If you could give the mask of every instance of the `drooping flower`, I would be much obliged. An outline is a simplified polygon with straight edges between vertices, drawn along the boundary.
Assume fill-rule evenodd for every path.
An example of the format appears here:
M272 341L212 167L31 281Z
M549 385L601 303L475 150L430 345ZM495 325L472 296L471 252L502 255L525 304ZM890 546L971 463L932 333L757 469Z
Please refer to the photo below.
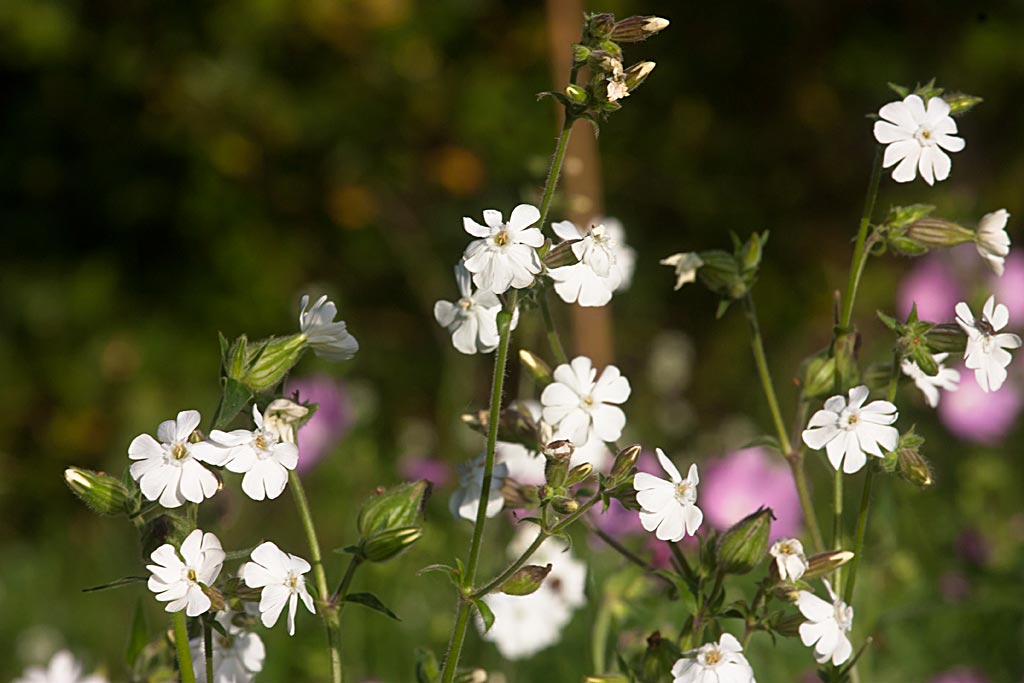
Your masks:
M884 169L896 165L891 177L898 182L909 182L915 179L918 172L929 185L947 178L951 168L951 160L944 150L956 153L965 147L964 139L953 135L958 132L955 121L950 115L949 105L940 97L930 97L926 107L920 96L912 94L900 101L886 104L878 112L881 119L874 124L874 136L878 142L886 145L883 161Z
M986 392L975 382L966 382L961 384L958 391L946 396L938 408L938 414L946 428L959 437L969 441L986 444L995 444L1013 429L1024 406L1024 400L1018 383L1011 380L1004 384L998 392Z
M163 544L151 554L152 564L146 567L152 574L148 581L148 589L157 594L155 599L168 603L165 609L169 612L177 612L184 609L188 617L194 617L211 610L211 601L203 588L212 586L220 572L226 555L218 538L214 534L195 529L188 535L177 552L172 544Z
M301 401L317 404L316 412L301 426L301 439L289 439L277 424L270 424L281 436L283 441L298 442L299 456L296 471L301 473L310 470L336 446L351 428L355 420L355 411L346 386L328 375L316 375L307 377L291 378L286 382L284 394L290 396L296 393ZM269 411L264 420L271 422Z
M976 321L968 305L964 302L958 303L955 309L957 322L968 336L964 359L966 367L975 371L975 378L979 386L986 392L999 390L1007 378L1007 367L1012 359L1009 349L1019 348L1021 344L1020 336L1010 333L996 334L1009 323L1009 314L1005 305L995 303L994 296L990 296L984 304L981 318Z
M262 588L259 609L262 623L269 628L275 625L287 603L289 609L288 618L288 635L294 635L297 604L300 599L310 613L315 613L312 597L306 588L304 575L310 571L311 567L307 561L297 556L282 551L274 543L267 541L256 547L251 554L252 561L243 564L238 574L249 588Z
M592 435L605 442L613 442L620 438L625 424L625 415L617 405L626 401L629 397L631 389L628 381L614 365L606 366L599 379L590 359L582 355L573 359L570 364L559 365L553 372L554 382L545 387L541 395L543 420L553 427L555 439L568 439L579 448L587 444Z
M201 462L211 457L215 460L220 457L217 448L205 443L193 444L188 439L201 422L199 411L187 410L178 413L176 420L162 422L158 428L158 441L148 434L139 435L129 444L128 455L133 462L130 468L131 476L137 481L144 496L151 501L158 501L165 508L177 508L187 501L197 503L214 495L218 489L218 480Z
M633 484L636 494L637 501L641 507L640 518L645 530L654 533L659 540L677 542L687 535L695 535L703 520L703 512L696 505L699 478L696 464L691 464L687 477L683 479L675 466L659 447L656 452L661 467L670 476L667 480L642 472L636 473Z
M567 303L576 303L585 307L605 306L622 283L622 272L617 260L617 248L604 225L594 225L583 237L569 220L551 224L555 234L565 240L576 240L571 249L579 260L576 264L550 269L547 274L555 281L555 292Z
M702 509L708 522L714 527L724 531L763 506L770 508L776 517L771 526L771 538L776 539L794 536L799 533L802 525L802 513L798 494L789 468L763 448L754 447L735 451L708 461L701 468Z
M1010 214L1004 208L982 216L977 226L975 239L978 252L990 266L997 276L1002 276L1004 272L1005 260L1010 248L1010 239L1006 231L1006 225Z
M332 361L350 360L360 348L357 340L349 333L345 321L334 321L337 314L337 306L323 294L310 308L308 294L301 297L299 320L301 334L305 336L307 343L319 357Z
M826 449L830 463L838 471L841 466L845 473L857 473L866 463L866 454L882 458L885 451L891 451L896 447L899 435L897 429L891 426L898 417L897 407L888 401L876 400L864 406L869 393L867 386L862 385L849 390L849 402L841 395L833 396L826 401L823 409L814 413L802 435L804 443L813 450Z
M832 602L828 602L807 591L799 591L796 605L807 621L800 625L799 631L803 644L809 647L813 646L817 662L822 663L831 660L834 666L841 665L849 659L852 653L852 645L847 634L851 629L854 616L853 608L838 598L827 579L823 581Z
M473 281L479 289L501 294L511 287L522 288L529 286L542 268L536 249L543 245L544 239L540 229L532 227L540 218L540 211L532 205L522 204L515 207L507 223L503 221L502 212L486 209L483 213L485 225L480 225L468 217L464 217L464 228L470 235L480 238L470 243L464 253L464 265L473 276Z
M107 679L99 675L85 675L81 665L69 651L61 650L54 654L48 664L44 667L31 667L24 671L21 677L15 680L14 683L107 683Z
M802 544L798 539L786 538L775 542L769 549L769 554L775 559L779 577L785 581L797 581L803 576L809 565Z
M480 505L483 487L484 470L486 462L486 453L482 453L471 460L458 466L459 487L453 492L449 502L449 510L456 519L460 518L474 522ZM487 518L495 517L505 505L500 490L508 473L507 465L500 462L495 462L493 467L486 511Z
M742 652L742 647L739 641L729 633L723 633L718 642L707 643L696 649L686 652L686 656L676 661L672 668L673 683L755 683L752 668Z
M676 283L674 289L677 290L687 283L694 282L697 276L697 271L705 264L697 252L689 252L687 253L677 253L660 260L660 263L674 268L676 276Z
M497 295L488 290L474 291L471 274L461 262L455 269L455 275L461 298L456 302L440 300L435 303L434 314L436 321L451 333L453 346L463 354L488 353L497 348L499 341L497 317L502 308L502 304ZM513 330L518 321L518 308L513 314L512 326Z
M213 634L212 662L213 666L213 683L250 683L255 675L263 669L266 652L263 642L259 635L235 624L233 620L234 615L229 612L219 612L215 620L224 628L224 633L217 632ZM206 683L205 650L203 637L198 637L190 640L194 672L198 683Z
M253 500L275 499L282 493L288 481L288 472L295 469L298 461L298 449L296 445L282 440L277 432L267 426L257 406L253 405L253 419L257 429L251 431L243 429L226 432L218 430L211 431L210 440L222 448L222 460L213 464L223 465L230 471L243 474L242 489Z
M935 376L931 376L922 371L912 359L906 358L901 361L902 372L913 380L915 384L924 395L929 406L933 408L938 407L941 389L951 392L958 390L960 375L958 369L945 367L944 361L948 358L949 353L941 353L932 355L938 366L938 372Z

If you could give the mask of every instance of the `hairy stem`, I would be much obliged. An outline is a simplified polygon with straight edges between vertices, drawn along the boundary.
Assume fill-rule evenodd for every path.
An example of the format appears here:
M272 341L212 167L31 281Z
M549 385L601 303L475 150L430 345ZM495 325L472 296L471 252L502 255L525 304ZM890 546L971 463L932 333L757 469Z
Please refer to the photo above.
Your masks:
M565 111L562 128L558 138L555 151L552 158L540 208L540 217L537 227L543 231L553 198L571 134L571 129L575 119Z
M187 630L186 615L183 610L173 613L172 620L174 632L174 637L181 679L181 683L196 683L195 672L194 672Z
M881 178L882 162L882 146L877 146L876 152L855 244L846 293L843 303L840 326L846 329L850 324L855 300L867 255L865 248L871 216L874 210Z
M203 626L204 651L206 682L211 683L214 681L213 661L213 639L212 635L213 631L208 623L204 623Z
M840 468L835 471L833 486L833 514L832 547L836 550L840 550L842 546L842 528L843 506L843 473ZM837 586L841 584L841 568L836 568L834 574L834 581Z
M349 589L357 568L362 564L362 559L357 555L353 555L347 567L342 579L330 600L331 604L334 605L339 615L344 605L344 601Z

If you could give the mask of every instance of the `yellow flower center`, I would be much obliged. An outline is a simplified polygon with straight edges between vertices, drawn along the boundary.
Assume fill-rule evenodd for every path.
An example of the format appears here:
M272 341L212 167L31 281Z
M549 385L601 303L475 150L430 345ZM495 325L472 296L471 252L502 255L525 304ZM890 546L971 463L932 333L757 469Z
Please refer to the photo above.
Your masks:
M705 660L707 664L712 666L717 664L721 661L722 657L721 652L717 649L711 649L706 652L705 656Z
M197 578L197 576L195 570L190 568L187 572L187 577L188 581L192 582L196 582Z
M509 243L509 237L507 229L503 229L493 236L494 241L496 245L503 247Z
M263 450L268 450L268 444L267 440L263 434L258 434L255 439L255 444L258 449Z
M174 445L171 451L172 456L177 460L181 460L185 458L188 454L188 450L183 442L179 442Z

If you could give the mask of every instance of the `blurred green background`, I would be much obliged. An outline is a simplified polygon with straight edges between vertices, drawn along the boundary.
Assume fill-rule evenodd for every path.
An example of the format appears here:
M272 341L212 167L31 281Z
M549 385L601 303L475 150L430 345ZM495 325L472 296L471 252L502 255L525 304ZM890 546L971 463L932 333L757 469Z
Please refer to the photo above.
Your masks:
M327 549L354 541L354 510L375 487L397 481L402 456L461 462L481 444L458 425L458 413L484 404L491 360L457 355L431 315L434 300L454 297L451 268L467 242L460 217L538 199L555 133L555 107L533 95L551 86L546 18L542 3L483 0L261 0L161 3L132 0L6 0L0 4L0 218L4 247L0 255L0 680L10 680L49 647L65 644L118 679L131 611L141 595L154 636L168 623L143 586L87 595L79 589L143 571L131 526L91 516L64 487L61 471L71 464L120 473L131 438L188 407L212 414L218 387L217 332L255 337L295 330L299 294L329 292L363 348L354 361L334 366L309 357L297 374L331 373L345 382L359 418L354 429L306 480ZM939 85L985 97L985 103L958 123L968 147L954 157L951 179L934 188L884 180L878 206L924 201L969 224L997 207L1024 213L1024 3L954 2L709 3L609 1L590 10L663 15L673 25L656 39L627 48L627 61L654 60L655 74L602 129L599 137L607 212L621 219L639 258L633 287L612 303L617 364L633 382L627 438L697 460L740 445L752 422L767 430L742 318L735 310L713 325L714 298L695 287L673 293L671 273L656 261L671 252L727 246L727 231L772 230L758 293L766 342L787 415L796 395L789 381L804 356L829 342L832 289L843 284L874 145L866 115L894 97L884 84L937 78ZM948 435L908 386L905 414L928 438L939 484L923 494L888 478L880 485L857 607L857 637L876 636L862 667L866 681L925 680L953 666L971 666L995 681L1020 681L1024 625L1020 429L1001 446L971 446ZM344 615L351 680L410 681L414 646L445 647L454 603L438 575L415 576L418 568L465 554L469 529L446 514L448 488L440 488L428 506L428 535L411 553L358 579L404 618L399 624L352 608ZM289 495L262 505L243 499L235 486L203 509L228 548L248 547L267 537L300 556L307 554ZM578 680L589 671L589 629L596 603L577 614L561 645L525 663L502 663L493 647L471 634L464 662L504 672L508 681ZM324 670L321 627L306 614L291 641L281 626L263 634L270 653L262 680L319 680ZM670 406L648 387L650 345L664 329L689 334L697 360L689 382ZM870 262L858 309L867 357L882 356L887 340L872 311L893 308L893 290L912 262L888 257ZM795 680L811 669L811 653L794 641L775 652L757 636L750 657L760 681ZM622 562L582 541L575 552L590 557L593 595ZM964 532L980 535L988 551L982 562L955 552ZM671 628L679 618L639 601L646 627ZM940 583L952 571L968 584L967 599L944 598ZM535 322L525 319L516 342L544 352ZM496 539L484 568L499 567L503 553ZM813 483L827 486L825 468L813 465Z

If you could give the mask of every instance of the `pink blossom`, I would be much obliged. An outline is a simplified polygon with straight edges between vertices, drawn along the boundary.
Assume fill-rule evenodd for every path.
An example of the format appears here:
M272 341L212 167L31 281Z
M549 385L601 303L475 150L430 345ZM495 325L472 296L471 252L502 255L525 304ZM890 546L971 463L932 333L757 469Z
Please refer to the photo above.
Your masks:
M952 268L938 255L923 257L900 284L897 294L897 310L905 319L916 302L919 319L939 322L953 320L955 303L964 299L961 287Z
M932 678L929 683L988 683L989 679L986 675L977 670L965 667L956 667L940 674Z
M802 526L802 516L798 495L789 469L780 459L759 446L733 452L705 464L702 470L701 492L699 503L712 526L724 530L762 506L770 507L775 517L771 531L772 539L797 536Z
M398 462L398 469L402 478L407 481L427 480L436 487L444 487L452 478L452 469L449 464L438 459L412 456L405 456Z
M974 381L962 382L957 392L947 392L939 406L938 411L940 418L948 430L964 440L987 444L996 443L1012 429L1022 408L1022 397L1019 387L1012 377L999 391L986 393ZM968 376L966 369L962 365L959 369L963 376Z
M296 468L298 472L308 471L335 447L351 426L353 421L353 412L348 395L341 384L326 375L319 375L310 377L289 379L285 387L285 395L290 397L297 391L299 402L319 404L314 416L298 431L299 460Z
M997 300L1007 306L1010 316L1010 328L1019 329L1024 323L1024 254L1019 250L1012 250L1005 260L1005 270L1001 277L993 277L991 288Z

